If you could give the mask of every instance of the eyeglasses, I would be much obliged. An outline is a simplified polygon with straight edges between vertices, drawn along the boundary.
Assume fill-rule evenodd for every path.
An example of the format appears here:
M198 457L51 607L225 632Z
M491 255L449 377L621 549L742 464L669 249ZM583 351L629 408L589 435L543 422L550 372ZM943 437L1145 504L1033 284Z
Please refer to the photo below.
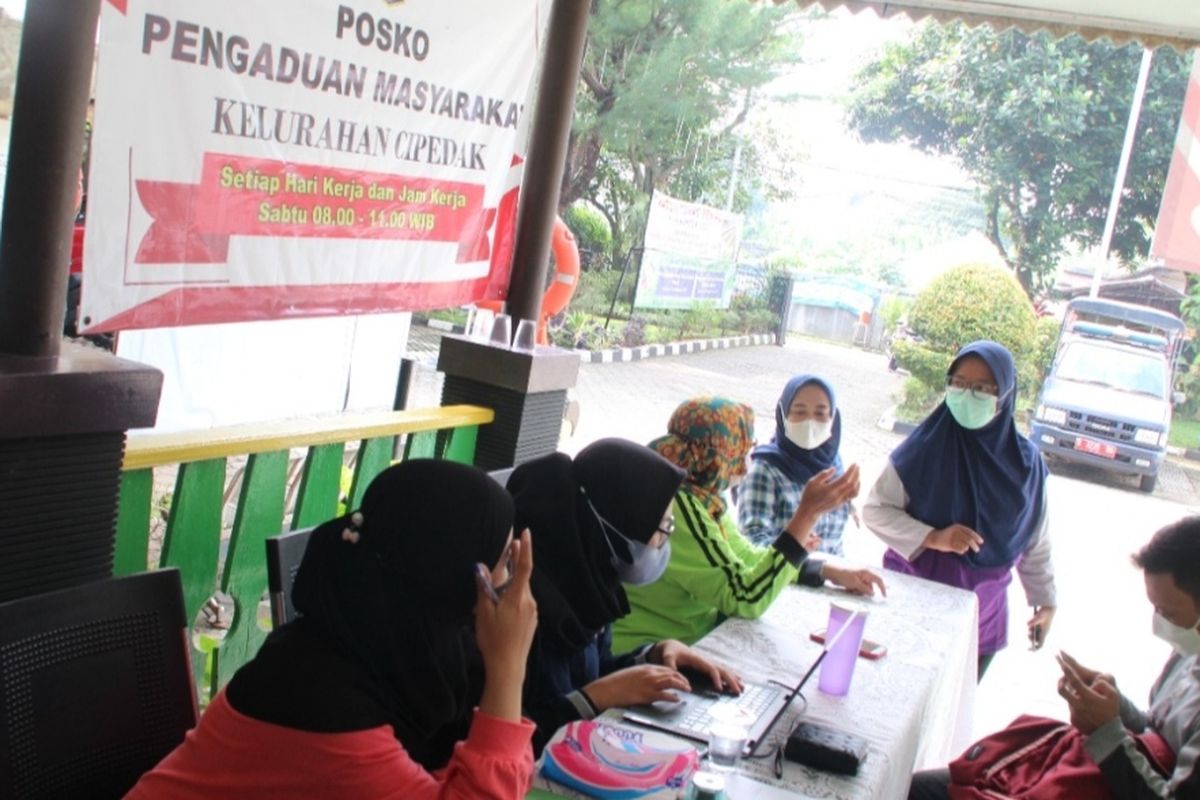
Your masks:
M660 521L647 544L652 548L659 549L664 546L674 532L675 526L673 510L667 513Z
M970 392L971 396L976 399L982 399L998 397L999 391L999 387L994 384L979 382L970 383L954 376L948 376L946 379L946 387L948 391L963 392Z

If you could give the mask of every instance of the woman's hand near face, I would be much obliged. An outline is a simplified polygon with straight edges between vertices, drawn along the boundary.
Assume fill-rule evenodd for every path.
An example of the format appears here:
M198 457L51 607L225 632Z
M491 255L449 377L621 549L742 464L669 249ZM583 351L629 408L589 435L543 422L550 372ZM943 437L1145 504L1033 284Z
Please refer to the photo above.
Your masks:
M497 718L519 721L521 717L521 692L525 674L526 661L537 623L537 607L530 588L533 559L530 531L525 530L520 538L511 544L514 569L511 582L496 603L482 585L477 585L476 620L476 641L485 666L485 685L479 709Z

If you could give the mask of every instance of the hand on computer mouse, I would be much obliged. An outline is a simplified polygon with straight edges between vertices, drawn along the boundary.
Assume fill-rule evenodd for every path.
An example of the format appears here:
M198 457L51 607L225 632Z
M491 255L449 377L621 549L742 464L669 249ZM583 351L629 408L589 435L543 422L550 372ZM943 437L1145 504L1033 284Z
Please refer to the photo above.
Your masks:
M723 693L735 695L742 693L743 687L741 679L733 672L710 661L685 644L676 640L664 640L653 646L647 655L647 660L682 672L686 670L705 676L710 687Z
M649 704L660 701L677 702L681 699L675 690L688 691L692 688L685 677L673 668L649 664L645 664L618 670L589 683L582 690L599 712L612 707L626 707Z

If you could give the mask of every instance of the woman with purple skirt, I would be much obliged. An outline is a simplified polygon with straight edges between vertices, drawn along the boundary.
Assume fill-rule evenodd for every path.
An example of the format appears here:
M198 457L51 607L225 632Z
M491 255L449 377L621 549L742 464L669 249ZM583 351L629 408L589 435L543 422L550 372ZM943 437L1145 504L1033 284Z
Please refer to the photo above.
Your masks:
M1017 431L1013 417L1016 397L1015 365L1011 354L997 342L979 341L962 348L947 373L945 400L894 451L864 506L863 522L890 547L883 559L884 567L975 592L979 601L979 656L977 677L981 678L994 655L1006 646L1008 622L1007 591L1015 566L1033 613L1026 626L1033 649L1041 648L1053 619L1056 601L1050 542L1047 531L1046 466L1035 445Z

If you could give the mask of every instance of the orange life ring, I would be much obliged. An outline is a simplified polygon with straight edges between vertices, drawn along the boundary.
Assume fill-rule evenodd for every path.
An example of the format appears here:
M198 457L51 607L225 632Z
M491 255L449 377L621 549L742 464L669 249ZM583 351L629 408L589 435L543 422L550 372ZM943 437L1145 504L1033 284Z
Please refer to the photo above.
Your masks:
M555 261L555 268L549 284L543 296L537 332L537 342L544 345L549 344L547 331L548 319L562 312L568 305L578 286L580 271L580 256L574 235L560 217L556 218L552 236L551 245Z
M543 295L539 315L536 338L537 344L549 345L547 328L549 318L560 313L566 308L578 287L580 271L580 257L575 238L561 218L556 218L551 241L551 248L554 255L554 271L549 284ZM496 313L503 310L504 300L481 300L476 302L476 307L491 310Z

